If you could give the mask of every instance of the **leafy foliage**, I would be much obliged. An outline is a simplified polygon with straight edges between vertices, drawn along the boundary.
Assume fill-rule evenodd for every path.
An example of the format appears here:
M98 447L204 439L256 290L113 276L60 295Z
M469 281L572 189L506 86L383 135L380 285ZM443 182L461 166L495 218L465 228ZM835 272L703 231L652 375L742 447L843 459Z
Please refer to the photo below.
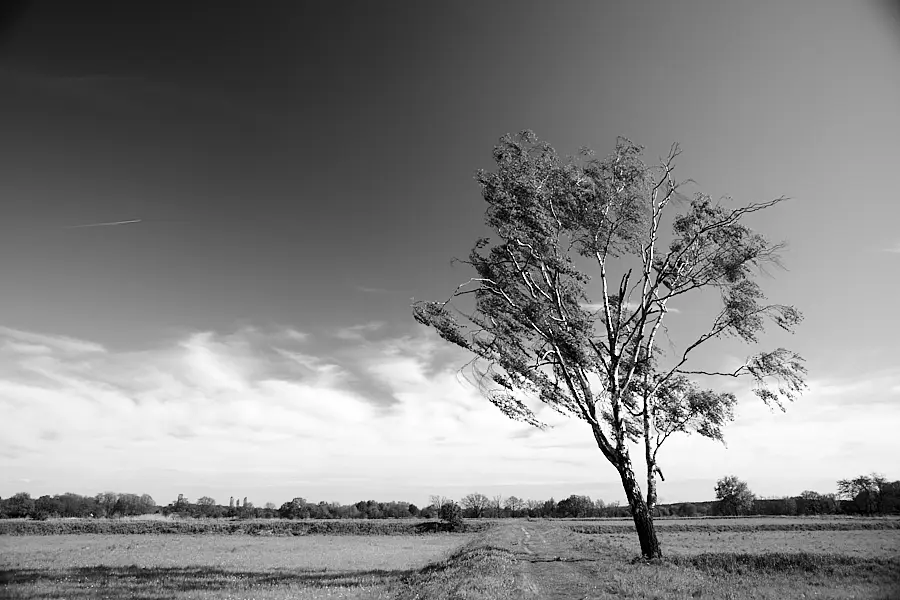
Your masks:
M439 515L440 519L448 525L451 531L458 531L464 529L463 513L462 509L457 503L450 501L443 504L440 508Z
M719 514L726 515L737 515L748 514L753 506L755 496L750 490L748 484L735 476L730 475L720 479L717 483L715 491L718 500Z

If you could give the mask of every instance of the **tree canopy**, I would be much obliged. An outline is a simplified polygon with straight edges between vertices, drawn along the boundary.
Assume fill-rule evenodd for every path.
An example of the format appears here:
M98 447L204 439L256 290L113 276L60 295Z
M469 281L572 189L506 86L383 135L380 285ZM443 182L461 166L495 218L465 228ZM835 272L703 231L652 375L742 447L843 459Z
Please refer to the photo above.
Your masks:
M620 137L613 154L601 160L585 149L578 157L563 158L530 131L503 137L492 153L497 169L476 174L487 208L484 221L496 237L478 239L465 262L476 275L456 288L447 301L413 303L414 319L435 329L442 338L475 354L469 370L482 393L508 417L544 428L529 404L534 398L559 412L586 421L603 456L619 471L645 555L660 556L650 513L656 501L656 478L663 476L656 459L659 448L674 432L695 433L721 441L723 426L733 418L734 394L703 388L697 377L748 377L754 391L765 403L781 407L804 389L803 358L783 347L750 355L740 367L726 372L687 364L699 345L729 336L755 344L768 323L791 332L803 317L795 307L768 302L755 277L767 263L777 263L782 244L773 243L741 222L745 216L778 205L785 197L731 209L699 193L671 221L670 240L662 240L663 217L673 204L685 204L673 171L679 150L676 144L658 168L648 168L642 160L642 148ZM672 300L706 289L717 290L722 304L705 331L676 351L666 353L657 342ZM643 443L647 465L647 498L643 497L634 475L627 443ZM475 301L471 309L455 303L468 295Z

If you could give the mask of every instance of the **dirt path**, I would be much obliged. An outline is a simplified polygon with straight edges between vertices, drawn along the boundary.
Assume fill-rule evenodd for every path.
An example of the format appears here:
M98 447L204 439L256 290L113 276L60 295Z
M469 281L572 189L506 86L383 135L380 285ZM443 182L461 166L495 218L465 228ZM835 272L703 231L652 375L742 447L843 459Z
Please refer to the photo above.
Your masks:
M584 600L604 595L607 587L596 555L592 556L579 550L574 538L576 534L563 527L539 521L517 521L500 525L487 536L492 542L510 549L518 555L526 588L534 594L533 598L568 600Z

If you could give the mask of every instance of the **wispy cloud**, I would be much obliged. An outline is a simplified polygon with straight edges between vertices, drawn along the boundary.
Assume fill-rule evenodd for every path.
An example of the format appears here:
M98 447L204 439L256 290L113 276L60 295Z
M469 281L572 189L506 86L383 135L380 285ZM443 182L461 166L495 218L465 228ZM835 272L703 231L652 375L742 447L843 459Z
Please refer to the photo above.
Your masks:
M367 333L371 333L384 329L385 323L381 321L370 322L337 329L334 333L335 337L345 340L361 340L365 339Z
M101 222L85 224L67 226L66 228L74 229L75 228L103 227L139 223L143 221L140 219L134 219L132 220L128 220L108 222Z
M897 242L894 246L888 247L883 249L884 252L899 254L900 254L900 242Z
M52 335L23 331L6 327L0 326L0 336L11 349L22 351L29 354L49 352L53 350L61 351L65 353L101 353L106 351L102 345L91 342L64 336Z

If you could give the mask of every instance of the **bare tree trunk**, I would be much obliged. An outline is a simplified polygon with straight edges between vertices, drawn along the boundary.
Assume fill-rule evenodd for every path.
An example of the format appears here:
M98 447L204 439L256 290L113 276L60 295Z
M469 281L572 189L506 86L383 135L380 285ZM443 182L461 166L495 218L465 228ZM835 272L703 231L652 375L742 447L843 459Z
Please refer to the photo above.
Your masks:
M652 514L641 493L640 487L635 478L629 457L625 457L619 470L624 490L626 494L640 543L642 556L649 559L662 557L661 548L656 535Z
M648 468L647 485L648 485L647 496L647 508L651 515L653 514L657 501L657 487L656 476L654 471L655 465Z

